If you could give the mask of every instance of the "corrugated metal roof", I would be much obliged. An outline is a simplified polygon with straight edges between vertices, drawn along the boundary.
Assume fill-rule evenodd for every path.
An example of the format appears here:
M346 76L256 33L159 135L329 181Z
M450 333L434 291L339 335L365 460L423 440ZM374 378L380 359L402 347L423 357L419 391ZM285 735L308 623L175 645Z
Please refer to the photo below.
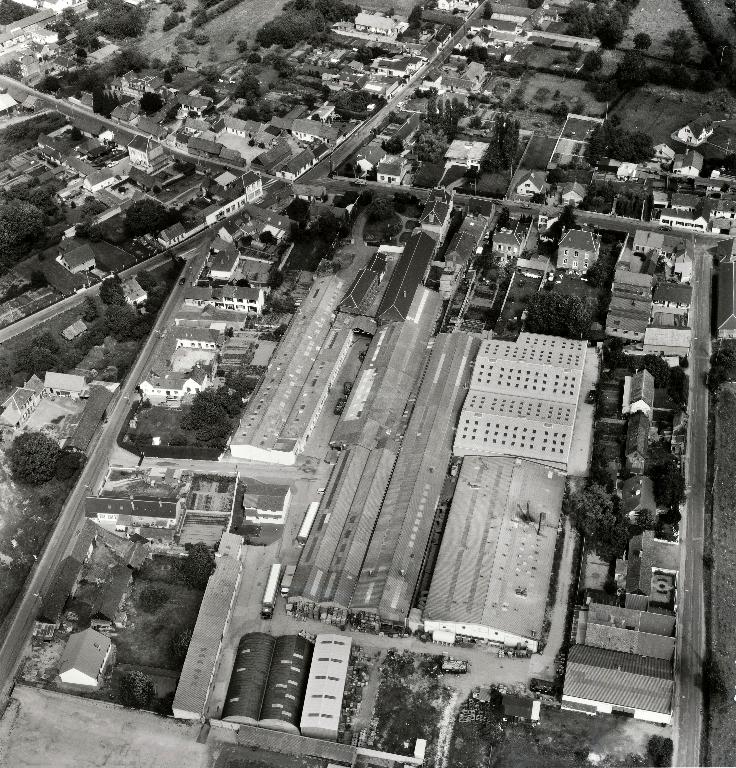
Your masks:
M351 605L351 611L363 611L379 616L384 621L404 622L409 613L451 453L452 438L469 374L470 364L477 350L478 340L465 333L439 334L430 355L416 402L366 557Z
M574 645L569 652L563 696L608 703L618 707L623 707L667 714L672 710L673 677L672 666L665 660L580 645Z
M198 718L203 715L208 699L210 687L219 655L223 636L240 581L242 564L239 558L227 555L217 557L215 570L208 581L177 687L173 704L174 716L193 715ZM223 550L231 551L228 540Z
M434 572L425 612L425 619L481 625L532 639L540 639L565 482L564 476L536 463L508 458L471 457L464 458Z
M283 728L297 732L312 655L312 643L305 638L297 635L285 635L277 638L274 644L267 684L264 693L259 722L261 726Z

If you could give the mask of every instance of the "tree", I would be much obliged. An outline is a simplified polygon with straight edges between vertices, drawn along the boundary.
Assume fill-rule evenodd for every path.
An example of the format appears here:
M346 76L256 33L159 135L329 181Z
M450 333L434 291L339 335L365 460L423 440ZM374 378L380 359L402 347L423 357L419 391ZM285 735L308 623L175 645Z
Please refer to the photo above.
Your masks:
M444 157L448 147L448 143L444 136L440 132L433 129L420 131L415 141L414 148L414 153L417 159L423 162L430 163L439 163L444 161Z
M234 90L233 95L234 99L243 99L249 104L253 104L260 96L260 82L257 76L251 72L245 71L242 75Z
M687 375L681 366L677 366L670 369L670 379L667 388L668 396L678 405L683 406L687 403L689 382Z
M519 124L507 113L498 113L494 121L489 144L481 161L481 170L490 173L505 172L509 171L515 156L518 144L519 132Z
M643 51L647 50L651 47L652 43L651 36L644 32L639 32L634 36L633 41L634 47L636 50Z
M178 666L183 665L192 637L192 630L188 628L179 632L172 636L170 644L170 650L173 661Z
M647 354L642 360L642 367L648 371L653 376L655 388L667 388L670 382L671 370L664 358L658 355L652 354Z
M651 473L655 498L659 506L667 508L671 512L678 512L680 504L684 497L685 483L681 468L673 455L668 454L666 460L654 466Z
M144 709L150 707L156 696L156 691L155 686L152 680L142 672L138 671L129 671L124 673L120 676L119 687L120 699L122 704L127 707Z
M64 448L60 453L57 459L55 467L55 475L58 480L65 481L75 477L84 465L86 457L82 452Z
M92 322L99 317L99 313L96 302L91 296L87 296L83 302L82 315L82 319L87 322Z
M649 738L647 746L647 752L652 764L655 768L667 768L672 765L673 747L673 741L668 737L658 735L654 735Z
M618 11L615 5L606 15L603 21L598 25L597 34L604 48L613 49L622 42L626 28L626 23Z
M157 233L174 223L177 219L176 214L171 213L159 202L150 198L144 198L133 203L127 210L125 216L125 227L129 235L137 236L149 233Z
M373 200L367 208L368 221L384 221L393 217L395 213L395 207L393 201L388 198L380 197Z
M722 343L711 357L710 365L710 369L708 373L708 387L711 392L716 392L722 383L732 380L736 366L736 347L728 343Z
M151 613L155 612L169 601L170 594L167 588L161 585L151 584L147 584L141 591L138 597L138 602L145 612Z
M144 10L139 7L132 6L123 0L108 0L101 9L97 21L97 27L105 35L116 39L133 38L139 37L143 34L146 23L146 16Z
M15 437L8 453L12 475L16 481L31 485L40 485L49 481L54 477L57 461L60 455L60 448L56 441L39 432L24 432Z
M141 319L135 309L126 303L122 305L118 304L112 304L107 307L104 317L104 325L106 333L121 342L141 338L148 330L144 324L147 321Z
M196 589L204 590L207 584L209 578L214 570L214 555L206 544L201 542L191 545L189 544L185 545L186 552L186 556L180 560L180 564L182 575L189 585Z
M157 112L162 108L164 103L162 97L157 93L150 91L146 91L143 95L140 100L141 109L147 114L153 114Z
M122 285L122 282L118 276L113 276L102 281L100 285L99 295L102 302L106 305L123 305L127 304Z
M592 320L591 308L584 300L577 296L567 296L554 292L544 291L534 295L529 302L527 309L526 330L533 333L538 333L582 339L588 331Z
M486 20L491 19L493 12L492 2L488 1L484 3L483 14L483 19Z
M568 506L573 524L586 536L587 541L602 559L611 560L622 555L628 543L628 530L626 520L617 499L613 499L606 489L596 484L592 484L584 490L571 495Z
M209 98L213 100L213 101L217 99L217 92L213 86L208 83L206 83L200 87L200 95Z
M583 64L583 69L588 72L597 72L603 67L603 56L597 51L590 51L585 56Z
M16 252L20 248L27 248L33 244L35 240L42 236L44 229L44 219L43 214L34 204L14 198L0 204L0 253Z
M404 148L403 142L398 136L394 136L383 142L383 149L390 154L398 155L402 152Z
M692 46L692 41L687 31L683 27L669 31L663 44L671 48L671 56L674 61L685 61L689 59Z

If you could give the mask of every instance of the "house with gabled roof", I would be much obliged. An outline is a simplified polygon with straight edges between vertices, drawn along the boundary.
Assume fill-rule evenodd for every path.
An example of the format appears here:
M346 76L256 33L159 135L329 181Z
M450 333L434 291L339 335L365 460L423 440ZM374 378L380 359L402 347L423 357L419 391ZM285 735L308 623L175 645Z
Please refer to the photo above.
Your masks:
M625 448L626 470L632 474L643 474L648 454L650 423L650 418L644 413L639 411L631 415L628 422L626 444Z
M99 687L100 681L111 659L113 649L112 640L91 627L70 635L59 662L59 677L62 683L81 686L94 689Z
M378 182L397 186L401 185L409 167L407 161L401 156L387 156L377 165L377 178Z
M43 382L34 374L23 386L16 388L2 404L3 411L0 415L0 422L17 429L24 424L34 411L40 401L43 391Z
M702 171L704 159L702 154L694 150L689 150L688 152L676 154L673 160L673 166L672 171L674 175L689 177L698 177Z
M624 392L622 412L627 415L641 412L651 418L654 405L654 377L647 369L643 369L632 376L625 377L624 384Z
M525 173L520 177L516 185L516 194L523 197L531 197L535 195L543 194L547 190L546 175L543 171L533 170Z
M78 399L87 395L88 387L85 378L77 375L47 371L45 375L44 384L44 394L55 396L68 397L72 399Z
M576 207L584 200L586 193L585 187L580 183L576 181L564 183L560 189L560 197L563 205L571 205Z
M699 146L707 141L714 132L713 122L709 114L705 113L693 121L683 126L674 134L674 138L690 146Z
M564 233L559 243L557 253L557 262L559 267L576 272L585 272L597 261L600 250L601 238L590 230L570 229Z
M432 259L439 243L431 234L422 230L415 230L405 245L401 255L392 273L378 309L377 320L381 323L387 323L395 320L404 321L409 313L414 296L426 277Z
M448 193L443 189L432 191L423 209L419 220L421 229L429 233L435 237L438 243L445 239L450 222L453 206L453 192Z
M198 365L187 373L181 373L170 371L162 373L151 371L145 379L139 384L139 388L144 398L157 402L172 401L181 401L187 397L192 397L209 386L211 382L209 369Z
M716 324L718 338L736 338L736 261L729 260L720 262L718 273L718 290Z
M61 243L59 247L59 254L55 260L73 274L77 274L94 269L96 263L94 251L89 243L72 239Z

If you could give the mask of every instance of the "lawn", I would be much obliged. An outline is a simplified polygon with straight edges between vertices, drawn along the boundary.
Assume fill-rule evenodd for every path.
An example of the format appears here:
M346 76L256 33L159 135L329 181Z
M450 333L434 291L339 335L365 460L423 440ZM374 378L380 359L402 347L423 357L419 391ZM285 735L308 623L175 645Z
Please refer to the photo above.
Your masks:
M575 79L546 73L536 72L524 84L524 102L528 105L532 105L540 110L547 110L560 103L566 103L570 111L575 111L592 116L602 116L605 112L605 103L597 101L592 94L585 89L585 82Z
M546 169L551 158L557 141L557 137L549 137L541 135L534 135L530 140L522 159L522 167L530 170L539 169Z
M140 408L136 415L136 428L127 433L133 438L137 436L150 445L151 438L159 438L161 445L169 445L175 436L183 437L181 429L179 425L182 417L182 410L155 405L149 408Z
M194 627L204 591L191 588L180 576L176 558L159 555L146 562L134 579L132 594L127 598L125 608L128 618L128 625L119 631L116 640L117 663L165 669L178 669L180 665L172 656L170 648L171 639L185 629ZM169 593L169 599L155 611L149 613L140 605L139 598L142 590L150 586L161 587Z
M711 633L710 644L711 661L708 679L709 716L708 739L708 765L736 765L736 732L733 728L733 707L732 694L736 681L733 653L736 642L736 584L733 575L736 570L736 485L732 480L736 467L736 386L724 384L719 391L716 410L716 431L715 435L716 469L713 492L713 511L711 529L711 550L712 564L710 598Z
M382 220L372 221L367 221L363 231L363 237L366 242L374 242L379 243L390 242L394 242L396 235L402 231L403 227L403 222L401 217L394 213L390 218Z
M648 86L633 90L626 94L617 105L614 112L620 118L623 125L630 130L639 130L651 135L654 144L664 141L671 141L670 134L707 110L714 120L725 117L721 104L725 105L732 100L723 92L715 91L705 96L694 91L673 91L669 88L657 86ZM709 155L708 150L716 150L707 144L698 149L702 154Z
M700 60L705 52L705 48L699 39L686 13L679 0L641 0L630 15L630 23L621 46L623 48L633 48L633 38L637 33L644 32L652 38L652 46L647 52L653 56L670 58L671 49L663 45L665 39L668 33L673 30L683 28L687 31L694 43L690 53L691 59ZM733 13L726 9L722 0L711 0L712 5L718 3L728 16L732 17ZM729 26L724 19L720 25L716 22L717 26L724 31Z

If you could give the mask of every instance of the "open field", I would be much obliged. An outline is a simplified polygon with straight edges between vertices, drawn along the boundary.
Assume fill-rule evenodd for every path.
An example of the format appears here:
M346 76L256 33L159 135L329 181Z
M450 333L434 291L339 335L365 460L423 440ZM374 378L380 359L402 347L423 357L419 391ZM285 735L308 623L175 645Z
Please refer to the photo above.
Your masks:
M630 16L630 23L621 46L623 48L633 48L633 38L637 33L644 32L652 38L652 45L648 52L651 56L669 58L671 54L671 48L666 47L663 43L669 32L676 29L686 29L693 43L690 53L690 57L695 60L700 60L706 51L679 0L640 0ZM723 0L710 0L718 3L723 7ZM724 7L727 14L733 15Z
M623 125L630 130L641 130L651 135L655 144L664 141L671 141L670 134L677 129L707 111L715 121L725 117L725 110L731 108L731 98L719 91L715 91L705 96L694 91L676 90L663 86L648 86L628 92L615 108L614 113L620 117ZM709 145L697 148L701 153L708 155Z
M224 61L239 60L234 41L227 44L233 32L237 31L237 38L246 39L249 43L253 41L258 30L268 21L279 14L286 0L269 0L265 2L261 0L243 0L237 6L219 15L207 24L204 29L213 41L217 41L217 49L220 60Z
M591 93L585 90L585 83L579 80L546 73L536 72L523 83L523 94L524 102L528 105L534 105L535 109L546 110L560 103L566 103L570 111L581 112L591 116L602 116L605 112L605 103L597 101Z
M736 765L736 733L733 728L733 708L732 693L736 680L733 653L736 642L736 623L734 619L736 607L736 489L732 479L736 466L736 386L724 384L719 391L716 412L715 455L716 469L714 480L711 537L712 570L710 596L711 636L711 662L708 676L709 698L708 756L710 765Z
M212 764L214 746L198 743L199 724L184 724L173 720L88 699L60 694L40 689L17 685L14 691L13 698L0 723L0 765L21 768L52 766L56 768L95 768L99 766L114 766L118 768L137 768L154 765L158 768L206 768Z

